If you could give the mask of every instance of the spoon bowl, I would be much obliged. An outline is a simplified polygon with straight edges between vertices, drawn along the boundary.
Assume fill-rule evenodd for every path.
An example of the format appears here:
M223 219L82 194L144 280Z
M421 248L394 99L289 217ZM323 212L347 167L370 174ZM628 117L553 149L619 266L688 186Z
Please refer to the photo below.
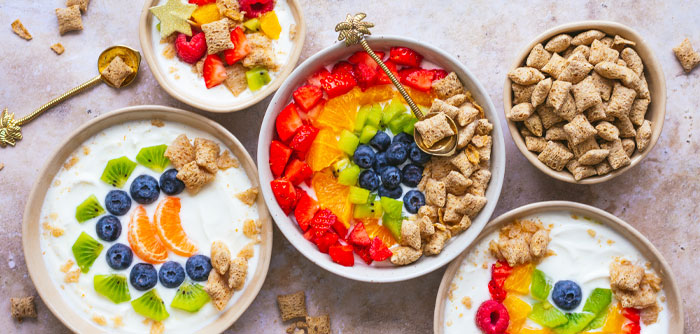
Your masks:
M436 156L452 156L456 151L458 140L458 136L459 130L453 119L450 117L446 117L450 127L453 131L454 134L441 140L429 147L425 143L420 133L414 129L414 136L417 146L423 151L428 154ZM432 112L425 115L421 120L424 120L438 115L441 113L436 112Z
M140 66L141 56L138 51L129 47L121 45L115 45L104 50L100 55L98 59L98 70L100 74L100 79L108 85L114 88L121 88L130 85L136 77ZM122 58L122 59L133 71L123 82L120 87L116 87L102 76L102 73L113 59L118 56Z

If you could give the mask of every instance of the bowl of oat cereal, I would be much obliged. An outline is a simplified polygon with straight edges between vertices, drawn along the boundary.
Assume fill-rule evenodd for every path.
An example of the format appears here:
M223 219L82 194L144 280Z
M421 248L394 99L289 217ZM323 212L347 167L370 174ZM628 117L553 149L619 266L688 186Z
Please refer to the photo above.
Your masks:
M512 138L520 151L534 166L553 178L571 183L594 184L609 180L632 168L647 156L658 140L663 126L666 104L666 89L663 71L652 50L637 32L619 23L603 21L582 21L559 26L546 31L534 39L518 56L507 76L504 88L504 110Z

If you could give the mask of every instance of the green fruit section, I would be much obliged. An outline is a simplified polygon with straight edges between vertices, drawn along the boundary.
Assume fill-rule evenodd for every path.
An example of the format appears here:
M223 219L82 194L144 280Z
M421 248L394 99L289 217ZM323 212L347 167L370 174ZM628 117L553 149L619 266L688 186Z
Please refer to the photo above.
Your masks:
M167 149L167 145L163 144L149 147L145 147L140 150L136 157L136 161L144 166L153 170L160 173L164 171L166 167L170 164L170 160L164 156L165 152Z
M117 188L121 188L124 185L135 168L137 164L124 156L116 159L109 160L102 174L100 179L105 182Z
M190 312L196 312L210 300L210 298L201 285L197 284L183 283L179 288L173 300L170 305L171 307Z
M105 213L105 209L101 205L95 195L90 195L89 197L76 207L76 212L75 217L78 222L81 223L97 217Z
M103 249L103 245L86 233L82 232L72 247L72 251L75 258L76 262L82 273L88 273L90 268Z
M271 79L267 70L267 69L260 67L256 67L245 72L246 77L248 86L251 91L257 91L271 81Z
M164 303L155 289L151 289L140 297L130 302L134 311L143 316L147 318L151 319L155 321L161 321L166 319L170 316L166 309Z
M538 300L542 301L546 301L552 288L552 284L550 279L541 271L536 268L533 272L531 282L530 291L533 297Z
M106 297L116 304L127 301L131 299L126 278L124 275L113 274L111 275L95 275L93 283L95 291Z
M584 330L589 323L597 316L591 313L590 313L566 313L567 322L559 327L553 328L553 331L558 334L573 334L578 333Z

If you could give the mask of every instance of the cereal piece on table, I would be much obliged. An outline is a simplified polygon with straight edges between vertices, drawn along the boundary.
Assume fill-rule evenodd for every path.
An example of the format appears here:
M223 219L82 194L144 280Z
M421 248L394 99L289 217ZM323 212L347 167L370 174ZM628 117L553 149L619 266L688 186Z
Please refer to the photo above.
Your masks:
M460 212L468 216L473 219L483 208L487 202L487 198L483 196L474 195L469 193L461 197L461 205ZM479 182L474 182L473 187L482 184ZM490 179L490 173L489 176Z
M217 240L212 243L211 248L211 263L213 268L218 271L220 275L224 275L228 271L231 260L231 254L229 248L225 244L225 243L219 240Z
M445 245L447 241L451 236L449 230L438 230L428 238L427 241L423 247L423 253L428 256L432 255L436 255L440 254Z
M509 120L514 121L524 121L532 115L534 111L534 107L529 102L525 102L513 106L508 114L506 115Z
M632 138L636 136L636 132L634 126L631 121L627 115L623 115L622 117L616 118L613 124L619 129L620 133L620 137L625 138Z
M446 198L446 187L444 183L430 178L427 182L425 192L426 204L434 206L441 208L445 206Z
M614 118L606 114L605 109L608 103L607 102L603 102L593 106L585 111L584 110L584 114L589 121L593 122L605 120L610 120L614 119Z
M682 43L673 49L674 54L682 66L685 72L688 73L694 69L700 62L700 53L694 51L690 41L688 38L685 38Z
M627 155L627 156L631 158L635 150L636 145L634 139L626 138L625 138L621 140L621 142L623 149Z
M472 185L472 181L459 172L455 171L451 171L443 180L445 184L447 194L459 195L463 195L467 191L468 187Z
M603 122L598 123L595 127L598 132L598 136L607 141L613 141L619 138L619 131L612 123L605 121L601 121Z
M458 107L465 103L468 100L466 95L464 94L457 94L445 100L446 103L450 105Z
M611 62L601 62L595 65L594 70L602 76L609 79L616 79L621 80L624 85L628 87L638 87L640 79L630 68Z
M478 166L470 162L467 156L464 152L461 152L452 157L450 161L452 165L458 169L465 177L469 177L474 171L478 169Z
M612 42L612 46L620 49L626 46L636 46L636 43L632 41L625 39L618 35L615 35L615 36Z
M478 124L475 122L473 122L468 125L467 126L460 129L458 135L458 140L457 149L461 149L467 146L471 140L474 135Z
M308 334L330 334L331 330L330 319L328 314L316 317L306 316L306 322L308 326Z
M115 87L119 88L128 76L135 72L129 65L128 66L120 56L116 56L102 72L101 75Z
M541 70L542 72L550 74L553 78L557 79L560 74L563 70L566 64L566 60L558 54L554 53L551 57L547 63Z
M530 85L535 84L545 78L543 74L538 70L534 68L528 67L520 67L510 70L507 75L510 80L517 84L522 85Z
M577 159L589 151L593 150L600 149L600 147L595 137L591 137L583 142L577 145L572 145L570 142L568 148L573 152L575 158Z
M530 250L530 254L532 258L539 258L543 257L546 253L549 241L550 241L549 232L543 228L538 230L532 235L529 246Z
M280 312L283 321L285 321L297 318L304 318L308 315L305 300L305 295L304 291L298 291L298 292L286 295L277 295L277 302Z
M619 52L607 46L600 41L594 40L591 45L590 50L590 54L588 60L590 64L595 65L602 62L615 62L619 56Z
M231 168L231 167L236 168L240 167L240 164L238 160L233 157L229 154L229 151L223 151L223 153L217 158L216 162L218 169L223 170L225 170Z
M196 157L195 152L195 148L191 143L189 139L185 134L181 134L168 146L164 154L173 164L178 171L185 165L190 162L194 161Z
M621 53L621 58L627 63L627 67L631 68L639 77L642 73L644 68L643 63L639 55L633 49L628 47L624 49Z
M218 171L218 167L216 162L219 155L220 149L219 145L215 142L211 140L202 138L195 138L194 142L195 154L195 160L198 165L203 168L209 172L214 174Z
M525 144L528 150L534 152L540 153L544 150L547 144L547 140L541 137L527 136L525 138Z
M651 139L652 131L651 126L651 122L647 120L644 120L642 125L637 129L636 138L636 143L637 149L641 152L645 151L649 144Z
M577 84L572 86L572 90L575 101L576 107L578 112L582 113L586 110L598 104L602 103L602 99L599 92L596 87L591 76L588 76L587 78Z
M606 78L594 71L591 75L591 80L594 86L595 86L601 97L603 101L608 101L611 95L613 88L615 82L610 79Z
M239 2L236 0L216 0L216 4L220 13L224 16L236 22L241 22L244 18L244 14L240 10Z
M19 297L10 299L11 309L11 316L18 322L22 322L24 318L37 318L37 314L33 295L28 297Z
M539 116L545 129L549 129L556 124L565 121L558 115L557 115L553 108L545 104L541 104L536 108L536 112Z
M62 35L68 32L73 31L82 30L83 28L80 10L78 5L74 5L66 8L57 8L55 11L57 16L60 34Z
M604 161L607 157L609 155L609 151L604 149L595 149L587 151L578 158L578 164L585 166L590 166L597 165Z
M414 220L410 220L406 219L402 223L400 231L401 235L400 244L404 246L408 246L416 249L420 249L421 245L420 229L418 222Z
M514 96L513 100L513 104L517 104L525 102L530 102L532 94L535 88L535 85L527 85L525 86L514 83L512 84L513 96Z
M229 22L228 18L223 18L223 19L205 24L201 25L201 28L205 35L207 47L207 54L216 54L222 51L235 48L235 46L231 40L229 29Z
M478 119L476 122L477 126L476 129L476 133L479 135L487 135L491 133L493 129L493 124L487 119Z
M567 34L561 34L552 38L548 41L544 47L544 49L550 52L554 52L556 53L561 52L567 49L571 45L572 37Z
M594 30L589 30L578 34L571 39L571 44L576 46L583 45L590 45L594 40L598 40L605 37L605 33L601 31L592 29Z
M572 144L573 145L577 145L590 138L596 135L597 133L596 129L590 124L584 115L579 114L570 122L564 125L564 131L567 133L567 137Z
M90 0L66 0L66 7L70 7L76 5L78 5L80 10L82 13L86 13L88 5Z
M606 110L606 114L618 118L628 115L632 107L634 101L637 94L635 90L626 87L619 83L615 83L612 95L610 99L609 104Z
M256 187L252 187L240 193L236 194L236 197L240 200L245 204L249 206L251 206L256 202L258 193L259 193L259 189Z
M556 111L558 111L561 109L569 95L572 84L569 82L558 80L553 82L546 101L547 105L551 107Z
M247 259L242 257L236 257L231 261L230 266L228 273L228 281L227 283L229 288L237 291L242 289L244 285L247 274L248 264Z
M441 112L448 116L449 117L454 119L457 115L460 109L445 102L441 100L437 99L435 100L434 100L429 111L430 113L435 112L439 113Z
M615 261L610 264L609 270L611 287L623 290L637 290L644 276L644 270L641 266L637 266L626 260L620 261L622 262Z
M535 68L540 69L546 65L552 55L552 54L545 50L542 44L540 42L531 50L526 60L526 66Z
M596 175L596 171L594 167L582 165L575 159L568 162L566 166L567 170L573 175L575 180L578 181L589 176Z
M60 54L64 53L65 49L61 43L57 43L50 46L51 50L52 50L58 55L62 55Z
M527 263L531 261L531 257L529 245L524 237L515 238L499 242L498 247L500 253L508 263L511 266L515 266L519 264L523 264Z
M545 135L545 140L550 141L554 141L567 140L567 136L565 131L564 130L563 125L558 125L552 127L548 129Z
M596 170L597 175L601 176L607 174L613 170L611 166L607 161L604 161L594 166Z
M420 258L422 254L422 250L417 250L410 247L400 246L392 249L393 254L390 259L391 263L395 265L407 265L416 261Z
M246 75L245 74L246 70L239 62L231 66L227 66L226 69L227 76L225 80L224 79L224 84L234 96L238 96L248 88Z
M11 27L14 33L20 37L26 40L31 40L32 36L29 32L24 26L19 19L17 19L11 23Z
M568 148L562 144L557 142L552 141L548 141L548 142L544 150L538 155L538 159L546 165L554 170L559 171L563 170L566 165L574 156Z
M445 114L441 113L438 115L416 122L414 126L416 130L420 133L423 141L426 146L430 147L439 141L455 134L449 123Z
M190 193L195 194L199 192L203 186L213 180L214 176L201 168L197 165L195 161L191 161L185 165L180 168L176 177L176 178L184 182L186 188Z
M593 65L584 60L583 61L575 60L569 60L557 79L570 82L574 84L578 83L587 77L588 73L593 69Z
M436 81L432 83L432 91L437 95L439 99L447 99L458 94L464 93L464 88L462 84L457 76L455 72L452 72L444 78Z
M530 101L533 106L536 107L545 102L552 85L552 78L547 78L541 81L536 84L532 92Z
M611 167L615 170L619 169L630 164L631 160L624 150L620 139L614 141L601 143L601 148L606 149L610 152L607 159Z
M524 126L533 134L538 137L541 137L543 134L543 125L541 120L538 114L534 113L536 114L532 114L529 118L524 121Z

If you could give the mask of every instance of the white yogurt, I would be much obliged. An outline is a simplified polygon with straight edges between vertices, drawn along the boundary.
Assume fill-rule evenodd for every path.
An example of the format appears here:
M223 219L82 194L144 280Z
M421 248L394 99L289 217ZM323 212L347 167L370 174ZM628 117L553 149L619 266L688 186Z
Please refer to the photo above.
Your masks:
M150 325L143 322L145 318L134 311L129 302L116 304L94 291L93 280L94 275L117 273L129 277L130 269L116 271L108 267L105 256L108 248L117 242L129 245L127 239L128 223L131 212L140 204L132 201L131 211L120 217L122 231L118 240L111 242L102 241L96 235L95 226L99 217L79 224L75 218L76 206L93 193L103 206L106 194L114 188L99 179L108 160L124 156L134 161L139 150L144 147L170 143L179 135L184 133L191 139L199 137L215 140L224 151L225 146L211 135L178 123L167 122L164 127L153 127L149 121L135 121L113 126L88 139L73 155L80 160L68 170L62 168L54 178L45 198L41 213L42 221L66 230L62 236L54 237L44 231L41 237L42 254L49 273L56 287L68 304L90 321L96 316L103 316L107 322L105 330L115 330L114 317L120 317L123 324L118 331L130 333L144 333L149 331ZM234 196L250 188L251 182L242 167L218 171L214 180L193 197L185 191L177 195L181 200L181 213L182 226L188 236L198 247L198 253L210 257L211 242L221 240L228 246L234 256L252 240L243 235L243 222L248 219L258 219L257 206L247 206ZM171 316L163 322L167 333L191 333L205 326L218 317L220 313L209 302L194 314L169 307L178 288L168 289L159 283L155 286ZM71 247L81 232L85 232L101 243L104 248L88 272L81 274L78 283L64 283L64 275L59 268L69 260L75 261ZM128 192L129 187L134 178L144 174L159 178L160 174L138 164L122 189ZM157 205L166 195L162 192L154 203L144 206L151 218ZM259 260L260 245L254 245L255 256L249 260L249 268L256 268ZM177 261L184 266L187 259L170 252L168 260ZM139 291L129 284L132 301L145 293ZM228 305L232 305L243 294L236 292ZM143 262L134 254L132 265ZM252 279L249 271L247 282Z
M212 105L220 107L229 106L234 103L249 98L256 93L247 89L236 97L223 84L207 89L203 78L191 70L193 65L182 61L176 56L169 60L162 54L168 43L161 43L161 36L156 26L160 21L154 17L151 28L152 41L157 65L162 73L177 87L179 94L193 98L206 98ZM274 8L282 29L278 40L272 40L277 62L280 66L289 62L294 45L294 41L290 37L290 27L296 23L289 5L286 0L278 0ZM279 71L269 71L270 76L273 81L279 75ZM167 0L161 0L158 5L166 4Z
M610 288L609 265L618 257L623 257L639 265L649 262L630 242L607 226L581 218L575 219L568 210L534 215L522 219L527 220L539 220L546 226L553 226L550 233L551 241L548 248L557 254L546 258L536 267L556 282L562 280L572 280L578 283L582 290L583 300L579 306L570 312L581 312L586 299L594 288ZM495 260L487 248L490 241L498 238L498 230L491 235L480 242L463 261L451 284L451 298L446 298L444 307L445 313L443 328L444 333L482 333L476 325L475 316L479 306L485 301L490 299L488 284L491 278L490 267ZM659 298L660 305L663 309L656 323L649 326L642 324L642 333L668 333L669 319L665 298ZM462 303L463 297L470 297L472 305L468 310ZM534 329L539 326L528 319L527 324ZM535 300L520 296L532 305ZM594 237L589 235L588 230L596 231ZM488 264L488 268L482 268L484 263ZM660 291L659 296L664 296L664 292ZM614 297L612 304L616 303Z

